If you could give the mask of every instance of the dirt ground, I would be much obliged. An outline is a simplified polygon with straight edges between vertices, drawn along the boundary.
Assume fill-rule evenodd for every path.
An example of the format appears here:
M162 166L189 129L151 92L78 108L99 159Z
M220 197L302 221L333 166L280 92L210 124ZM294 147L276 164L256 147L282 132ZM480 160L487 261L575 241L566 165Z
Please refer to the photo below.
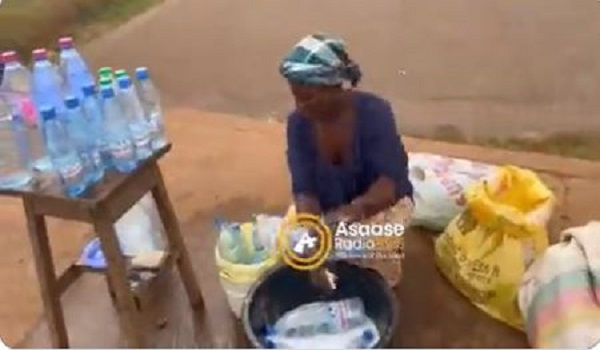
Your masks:
M217 344L231 345L231 333L222 320L227 310L216 276L212 252L214 237L210 229L212 220L219 213L235 219L247 219L250 214L258 212L282 213L289 202L288 183L284 154L284 128L282 124L240 117L198 112L191 110L173 110L169 112L168 131L171 139L176 140L173 151L161 163L172 200L182 225L209 310L209 318L216 326ZM524 339L471 307L446 284L436 270L432 259L431 238L423 234L414 236L407 244L410 263L400 299L406 306L402 316L408 326L401 327L411 336L401 341L399 345L435 347L458 346L494 347L523 346ZM487 161L499 164L510 163L537 169L561 200L551 225L553 238L564 227L584 223L598 216L594 210L600 176L600 164L583 161L562 159L550 156L491 150L406 138L409 151L425 151ZM9 247L0 256L0 277L3 283L0 293L0 336L10 344L17 344L39 319L41 310L34 270L22 215L18 202L1 199L0 226L7 228L0 237L1 246ZM114 313L107 302L103 281L98 279L81 286L76 286L62 300L68 308L67 317L71 324L94 330L97 337L84 337L82 333L73 331L74 345L87 346L102 344L115 346L108 340L118 338ZM64 266L75 259L89 234L86 227L78 227L66 222L53 222L50 228L51 240L59 266ZM31 346L48 344L37 330L25 345ZM112 324L110 330L102 328L100 337L97 324ZM477 331L464 330L467 324L479 324ZM75 313L83 303L86 315ZM110 316L114 322L98 322ZM197 122L197 127L190 127L190 120Z

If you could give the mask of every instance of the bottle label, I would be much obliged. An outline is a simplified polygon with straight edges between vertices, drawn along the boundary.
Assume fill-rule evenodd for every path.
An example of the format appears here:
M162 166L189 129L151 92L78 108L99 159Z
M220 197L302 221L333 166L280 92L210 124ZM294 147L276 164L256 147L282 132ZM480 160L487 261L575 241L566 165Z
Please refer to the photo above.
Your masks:
M76 178L82 173L83 169L83 168L82 164L78 161L73 163L66 167L64 167L60 169L60 173L63 179L67 180L71 179Z
M135 138L135 146L140 149L150 148L150 142L151 140L148 133L145 133Z
M110 148L110 153L114 159L128 159L133 158L133 150L130 143L127 141L123 141L117 144L113 144Z

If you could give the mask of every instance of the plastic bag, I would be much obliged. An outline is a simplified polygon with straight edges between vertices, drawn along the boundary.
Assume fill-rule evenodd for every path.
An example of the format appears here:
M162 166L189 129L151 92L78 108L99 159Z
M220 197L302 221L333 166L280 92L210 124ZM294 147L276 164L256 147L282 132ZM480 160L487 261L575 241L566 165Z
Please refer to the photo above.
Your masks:
M442 235L435 242L436 263L442 272L456 288L482 310L494 317L518 329L522 329L523 321L517 305L518 288L526 268L548 247L547 231L545 227L550 217L554 204L554 197L552 193L533 172L511 166L507 166L500 169L497 175L490 181L483 181L470 188L466 193L467 209L453 220Z
M266 341L271 347L293 349L373 348L379 341L379 333L373 321L366 316L361 298L352 298L331 302L318 302L302 305L284 314L269 331L266 337Z
M256 244L261 246L265 248L269 251L274 252L277 250L277 237L282 224L284 220L281 216L272 216L264 214L258 214L255 219L256 223L257 239Z
M600 306L598 302L600 291L599 273L600 269L600 222L596 221L583 226L567 229L561 233L561 242L550 247L526 272L519 291L519 306L526 322L526 330L530 344L537 348L591 348L600 341Z
M496 166L459 159L450 158L432 154L422 153L410 153L409 158L409 177L414 189L414 199L415 207L412 219L411 225L424 227L433 230L442 231L454 217L462 212L466 203L464 195L465 190L478 181L491 175L497 170Z
M165 244L162 236L163 228L162 222L160 218L153 197L148 193L115 223L115 228L117 236L122 253L126 256L135 256L143 253L160 250L164 250Z

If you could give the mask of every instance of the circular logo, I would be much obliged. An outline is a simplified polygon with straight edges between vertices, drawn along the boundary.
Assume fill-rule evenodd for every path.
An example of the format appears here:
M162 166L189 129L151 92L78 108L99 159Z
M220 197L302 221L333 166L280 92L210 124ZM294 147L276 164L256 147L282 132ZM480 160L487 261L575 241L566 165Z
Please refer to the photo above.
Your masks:
M321 266L327 259L332 247L332 233L328 226L323 223L319 216L308 214L299 214L297 215L290 215L282 224L277 237L277 245L283 260L287 265L299 270L312 270Z

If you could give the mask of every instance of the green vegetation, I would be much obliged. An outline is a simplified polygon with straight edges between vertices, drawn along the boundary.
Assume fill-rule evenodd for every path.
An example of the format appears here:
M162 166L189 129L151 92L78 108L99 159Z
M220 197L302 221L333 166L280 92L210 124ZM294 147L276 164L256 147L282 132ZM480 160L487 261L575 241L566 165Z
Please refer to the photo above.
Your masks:
M484 140L484 145L489 145L494 147L520 151L528 151L552 154L567 157L578 158L592 160L600 160L600 133L596 134L575 134L563 133L561 134L556 134L536 140L520 139L516 138L508 139L496 139Z
M56 41L60 36L71 35L81 40L85 40L96 35L105 29L120 23L158 3L163 0L4 0L0 8L0 51L11 49L19 52L25 60L29 59L33 49L41 47L55 48Z
M526 151L544 153L568 157L592 160L600 160L600 132L584 133L558 133L548 136L542 137L542 136L503 138L482 138L468 139L458 128L448 125L437 128L430 137L437 140L454 143L467 143L490 147L499 148L517 151Z

